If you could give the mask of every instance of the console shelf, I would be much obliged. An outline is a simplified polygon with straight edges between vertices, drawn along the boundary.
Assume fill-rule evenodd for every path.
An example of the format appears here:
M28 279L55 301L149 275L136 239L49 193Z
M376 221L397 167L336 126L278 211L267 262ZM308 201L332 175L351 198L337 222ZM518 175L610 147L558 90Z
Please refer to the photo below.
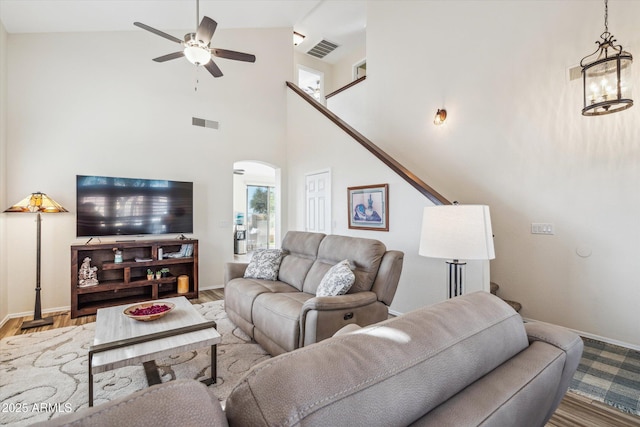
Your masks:
M164 298L183 296L191 299L198 297L198 240L192 239L147 240L78 245L71 245L71 318L93 314L100 308ZM84 258L91 258L91 267L97 267L98 286L78 287L79 271ZM165 254L181 252L182 245L192 245L193 251L186 257L165 257L158 259L159 248ZM163 268L169 268L168 277L147 280L147 270L157 271ZM178 293L178 275L188 275L188 292ZM114 263L114 247L122 252L123 262ZM147 260L138 263L135 258Z

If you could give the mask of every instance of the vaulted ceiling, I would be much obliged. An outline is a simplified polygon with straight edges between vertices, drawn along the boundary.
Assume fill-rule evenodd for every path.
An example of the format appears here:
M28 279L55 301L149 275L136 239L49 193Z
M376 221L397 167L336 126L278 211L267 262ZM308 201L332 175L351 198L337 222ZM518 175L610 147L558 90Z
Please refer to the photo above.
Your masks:
M165 32L181 35L184 29L195 28L198 21L196 13L197 0L0 0L0 20L8 33L60 32L123 31L138 31L132 23L139 21ZM325 57L324 62L334 63L365 43L366 17L366 1L356 0L199 0L199 19L206 15L218 22L218 28L265 28L290 27L306 36L305 41L295 48L298 52L306 52L323 39L341 46Z

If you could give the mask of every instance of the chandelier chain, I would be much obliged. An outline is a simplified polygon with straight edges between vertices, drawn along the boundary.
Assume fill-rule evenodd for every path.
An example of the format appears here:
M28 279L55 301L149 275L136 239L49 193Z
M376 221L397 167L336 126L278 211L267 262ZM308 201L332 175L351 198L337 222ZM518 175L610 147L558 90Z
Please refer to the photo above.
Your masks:
M605 21L604 19L605 27L605 33L608 33L608 0L605 0Z

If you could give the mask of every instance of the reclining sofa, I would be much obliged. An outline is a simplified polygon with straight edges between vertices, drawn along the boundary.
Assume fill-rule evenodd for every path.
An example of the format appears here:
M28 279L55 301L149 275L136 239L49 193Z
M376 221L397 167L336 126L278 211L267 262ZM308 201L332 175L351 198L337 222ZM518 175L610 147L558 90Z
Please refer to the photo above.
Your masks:
M527 323L507 304L496 296L479 291L414 311L364 328L349 324L331 338L264 361L251 368L229 395L224 411L204 385L193 380L179 380L154 386L115 401L50 420L46 425L109 426L125 424L131 427L150 425L211 426L369 426L542 427L552 415L563 397L577 368L583 349L582 339L571 331L546 324Z
M230 320L257 342L273 356L326 339L347 324L369 325L387 319L389 306L394 297L402 269L404 253L392 250L387 251L385 245L378 240L300 231L289 231L284 237L281 248L283 252L275 280L246 277L247 263L227 263L225 274L225 309ZM316 296L319 284L332 267L344 260L349 260L356 280L345 295L329 296Z

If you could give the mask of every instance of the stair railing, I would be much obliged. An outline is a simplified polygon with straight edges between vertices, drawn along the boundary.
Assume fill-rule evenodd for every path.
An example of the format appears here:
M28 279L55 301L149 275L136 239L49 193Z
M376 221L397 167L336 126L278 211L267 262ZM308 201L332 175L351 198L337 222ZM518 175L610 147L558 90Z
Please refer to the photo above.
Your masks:
M292 82L286 82L287 86L336 125L343 130L392 170L412 186L436 205L451 204L445 197L440 194L384 151L367 138L337 116L323 105L318 102L312 97Z

